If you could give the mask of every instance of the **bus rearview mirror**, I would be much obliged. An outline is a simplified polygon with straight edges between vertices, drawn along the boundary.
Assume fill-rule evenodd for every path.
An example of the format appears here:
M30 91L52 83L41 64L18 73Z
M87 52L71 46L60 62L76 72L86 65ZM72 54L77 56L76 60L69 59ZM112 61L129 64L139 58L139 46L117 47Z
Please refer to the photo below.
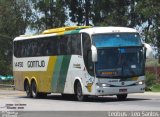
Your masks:
M97 48L96 47L92 45L91 49L92 53L92 62L97 62Z
M154 59L153 50L151 46L149 44L145 43L144 44L144 45L146 49L146 58L149 59Z

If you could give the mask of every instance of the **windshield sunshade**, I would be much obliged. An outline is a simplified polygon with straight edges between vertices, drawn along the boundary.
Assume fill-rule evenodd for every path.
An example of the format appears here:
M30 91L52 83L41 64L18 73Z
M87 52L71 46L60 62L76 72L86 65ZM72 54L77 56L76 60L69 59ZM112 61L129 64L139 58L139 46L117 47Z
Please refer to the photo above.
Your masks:
M97 47L112 47L127 46L140 46L142 45L141 40L139 35L135 33L121 33L119 34L101 34L93 35L92 38L93 44Z

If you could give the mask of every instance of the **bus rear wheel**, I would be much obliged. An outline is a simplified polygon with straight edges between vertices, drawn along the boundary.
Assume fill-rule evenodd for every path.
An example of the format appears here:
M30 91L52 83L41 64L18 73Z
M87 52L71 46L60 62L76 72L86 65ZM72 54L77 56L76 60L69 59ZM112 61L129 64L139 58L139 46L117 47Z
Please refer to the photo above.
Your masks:
M87 99L87 96L85 95L83 95L82 88L80 82L77 82L76 85L76 97L78 101L83 101Z
M33 98L38 98L37 86L35 81L32 81L31 86L31 90Z
M47 97L47 93L41 93L37 91L37 85L35 81L32 81L31 86L31 93L33 98L46 98Z
M119 94L118 93L117 98L119 101L123 101L126 100L127 96L127 94Z
M25 81L24 86L25 92L26 90L27 97L31 98L32 96L31 88L28 81Z

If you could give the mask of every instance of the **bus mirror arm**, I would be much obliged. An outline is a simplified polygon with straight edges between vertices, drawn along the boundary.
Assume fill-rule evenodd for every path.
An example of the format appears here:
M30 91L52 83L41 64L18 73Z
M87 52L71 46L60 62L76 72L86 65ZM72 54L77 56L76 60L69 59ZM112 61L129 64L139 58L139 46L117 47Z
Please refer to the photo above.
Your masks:
M96 47L92 45L91 47L92 55L92 62L95 62L93 63L97 62L97 48Z

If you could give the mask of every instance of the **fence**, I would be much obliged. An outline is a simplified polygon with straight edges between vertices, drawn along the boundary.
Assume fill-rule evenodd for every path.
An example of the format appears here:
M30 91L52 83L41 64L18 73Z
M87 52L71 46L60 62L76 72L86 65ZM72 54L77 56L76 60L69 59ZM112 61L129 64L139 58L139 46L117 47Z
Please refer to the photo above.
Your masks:
M146 67L146 71L150 73L155 74L155 78L158 84L159 82L160 84L160 67L158 66L149 66L151 67Z
M146 72L153 74L154 74L155 78L155 81L156 79L157 83L160 83L160 64L158 63L158 59L147 59L146 62L146 69L145 67Z
M14 90L15 86L14 85L14 80L13 79L11 80L0 80L0 89L9 89Z

